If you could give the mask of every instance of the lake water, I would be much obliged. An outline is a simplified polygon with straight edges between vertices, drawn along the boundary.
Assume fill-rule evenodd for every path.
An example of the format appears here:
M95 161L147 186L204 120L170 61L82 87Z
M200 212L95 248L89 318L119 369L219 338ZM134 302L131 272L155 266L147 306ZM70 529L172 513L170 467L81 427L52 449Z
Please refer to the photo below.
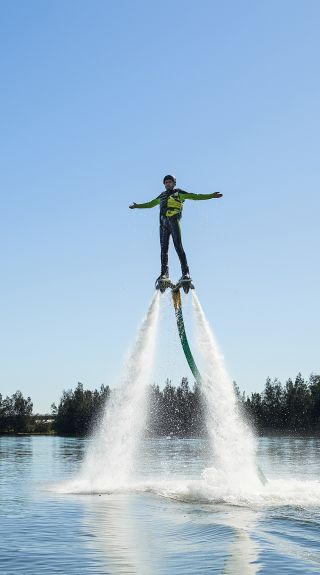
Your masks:
M146 439L137 462L137 471L128 486L97 491L78 490L76 479L82 464L88 440L41 436L21 437L0 437L0 490L1 506L0 529L0 575L80 574L195 575L209 573L234 575L320 573L320 438L263 438L258 441L258 461L268 480L268 484L255 491L224 488L210 471L212 463L208 445L204 439Z

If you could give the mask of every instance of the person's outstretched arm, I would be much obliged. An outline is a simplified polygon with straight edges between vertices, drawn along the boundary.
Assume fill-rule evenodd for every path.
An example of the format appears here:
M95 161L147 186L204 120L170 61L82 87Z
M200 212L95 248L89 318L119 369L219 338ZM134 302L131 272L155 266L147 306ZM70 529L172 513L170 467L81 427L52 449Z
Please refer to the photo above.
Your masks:
M139 204L134 202L129 207L130 209L141 208L152 208L159 204L160 202L160 196L157 197L149 202Z
M195 200L206 200L216 198L220 198L224 195L223 194L219 192L215 192L210 194L200 194L185 192L181 192L180 195L184 198L182 199Z

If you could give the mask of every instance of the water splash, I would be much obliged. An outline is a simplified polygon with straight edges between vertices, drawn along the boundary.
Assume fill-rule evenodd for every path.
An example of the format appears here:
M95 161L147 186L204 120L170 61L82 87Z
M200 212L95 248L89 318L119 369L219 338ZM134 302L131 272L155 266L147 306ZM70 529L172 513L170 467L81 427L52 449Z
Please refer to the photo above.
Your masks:
M195 292L193 290L193 303L196 314L197 334L197 340L204 359L204 370L202 374L202 388L206 402L206 423L214 454L214 467L204 470L204 479L211 484L223 486L238 490L242 488L246 490L260 488L261 484L258 469L255 462L255 439L249 427L243 420L239 412L231 378L227 372L223 357Z
M240 507L248 507L257 509L275 508L285 506L291 507L320 508L320 481L316 479L312 480L286 479L270 479L264 487L260 483L254 490L250 484L246 486L240 484L230 487L227 481L221 482L208 481L207 477L195 480L177 478L169 480L159 478L138 483L134 487L134 492L145 492L152 493L168 499L193 504L223 504Z
M125 363L122 384L111 396L106 406L104 414L93 437L85 458L80 476L70 488L77 491L90 492L119 489L128 484L134 468L135 457L146 419L146 389L150 381L150 375L153 362L156 336L159 314L159 292L155 294L139 330L136 341Z

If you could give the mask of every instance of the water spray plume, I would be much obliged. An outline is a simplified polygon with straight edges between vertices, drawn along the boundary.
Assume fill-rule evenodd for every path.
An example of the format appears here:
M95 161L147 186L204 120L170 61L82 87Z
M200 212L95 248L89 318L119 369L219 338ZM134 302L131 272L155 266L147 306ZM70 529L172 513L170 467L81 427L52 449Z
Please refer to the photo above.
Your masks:
M156 333L159 315L159 293L156 292L150 306L138 332L136 341L125 363L121 386L112 394L106 405L104 414L95 433L85 459L80 480L85 491L89 490L93 492L121 488L127 485L133 471L136 452L145 426L146 416L146 390L149 383L154 356Z
M203 473L207 481L222 482L232 488L245 488L261 486L260 473L255 462L255 439L249 427L244 421L239 411L232 381L226 370L224 359L210 327L196 293L192 291L193 302L196 315L197 333L197 340L204 359L204 370L201 374L202 382L202 389L206 404L206 420L209 437L212 444L214 456L214 468L208 469Z

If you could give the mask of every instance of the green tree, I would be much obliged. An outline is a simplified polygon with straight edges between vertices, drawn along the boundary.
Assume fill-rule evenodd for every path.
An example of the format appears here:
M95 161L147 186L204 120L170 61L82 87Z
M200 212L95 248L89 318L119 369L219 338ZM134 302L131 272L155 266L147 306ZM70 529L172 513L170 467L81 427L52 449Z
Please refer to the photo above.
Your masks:
M316 430L320 430L320 375L311 374L309 379L310 401L311 405L310 406L310 420L312 428Z
M54 426L57 433L68 435L85 435L89 433L95 420L99 417L104 406L110 394L109 386L102 385L99 391L84 390L83 384L79 382L75 390L64 391L57 408L53 403L52 407L53 413L56 417Z
M154 385L149 386L147 394L148 400L148 407L149 405L146 430L147 434L154 436L163 434L163 395L160 390L159 386L154 384Z
M251 398L247 397L244 404L245 410L249 418L256 427L260 430L264 423L263 407L262 402L262 397L260 393L251 393Z
M18 389L11 397L8 396L3 400L1 395L0 406L0 432L24 433L28 433L30 430L33 406L30 396L26 400Z
M267 428L280 429L284 427L284 405L283 401L284 393L281 383L276 377L272 382L270 378L267 378L264 391L262 397L262 424Z
M311 396L309 387L302 377L300 372L293 383L292 379L287 380L285 388L285 403L286 425L287 428L292 431L306 431L310 429L311 425Z

